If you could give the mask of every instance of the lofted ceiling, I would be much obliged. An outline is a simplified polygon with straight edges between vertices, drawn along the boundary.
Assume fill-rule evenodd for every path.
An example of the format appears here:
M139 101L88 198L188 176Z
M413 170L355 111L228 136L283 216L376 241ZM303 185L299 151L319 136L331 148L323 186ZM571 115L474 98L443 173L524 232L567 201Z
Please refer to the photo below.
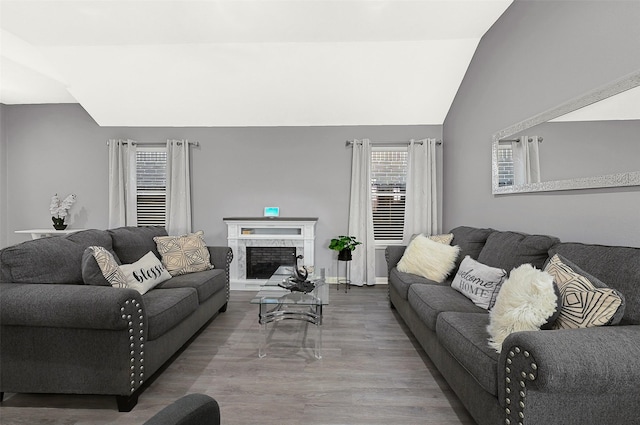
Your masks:
M508 7L512 0L392 0L382 1L360 0L161 0L153 1L131 0L0 0L0 103L11 104L80 103L100 126L293 126L442 124L481 37Z

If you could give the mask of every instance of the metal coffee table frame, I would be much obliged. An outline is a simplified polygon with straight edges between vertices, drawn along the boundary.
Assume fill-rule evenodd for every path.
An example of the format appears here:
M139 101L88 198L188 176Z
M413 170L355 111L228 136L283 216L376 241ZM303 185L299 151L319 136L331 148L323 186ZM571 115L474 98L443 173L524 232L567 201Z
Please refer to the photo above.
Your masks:
M261 288L257 295L252 299L251 303L259 305L260 342L258 353L260 358L265 357L268 343L268 331L267 324L284 320L300 320L315 325L318 331L314 346L314 356L318 359L322 359L322 332L323 306L328 304L329 293L327 283L321 278L310 278L316 285L315 289L309 293L291 292L277 285L291 275L290 268L281 267L274 274Z

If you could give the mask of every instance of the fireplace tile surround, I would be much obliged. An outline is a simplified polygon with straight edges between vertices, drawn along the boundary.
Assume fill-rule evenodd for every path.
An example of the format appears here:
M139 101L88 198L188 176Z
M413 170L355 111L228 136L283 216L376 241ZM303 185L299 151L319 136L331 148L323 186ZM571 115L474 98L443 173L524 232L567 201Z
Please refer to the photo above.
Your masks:
M242 290L255 290L260 285L264 283L265 279L247 279L246 247L295 247L297 255L304 255L303 265L314 266L315 226L318 218L296 217L229 217L223 219L227 227L228 237L228 246L233 250L234 258L230 266L230 281L231 289Z

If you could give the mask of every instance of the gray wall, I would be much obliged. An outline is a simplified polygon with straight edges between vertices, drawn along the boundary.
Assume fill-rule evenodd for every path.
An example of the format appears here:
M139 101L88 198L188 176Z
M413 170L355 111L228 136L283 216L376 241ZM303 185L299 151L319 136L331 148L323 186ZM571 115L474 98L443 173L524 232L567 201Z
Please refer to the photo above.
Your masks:
M499 229L558 235L562 240L640 246L640 187L494 196L491 192L491 135L501 129L574 98L588 91L640 69L640 1L524 1L516 0L482 39L444 123L443 136L445 141L444 164L444 230L460 225L486 226Z
M616 121L554 122L543 123L526 130L521 134L542 136L544 140L540 145L539 155L542 181L567 179L628 172L640 170L640 120L622 120Z
M73 104L61 105L19 105L1 107L7 122L8 191L6 198L8 213L6 227L8 245L25 240L27 236L13 234L14 230L52 226L48 209L51 196L57 192L61 197L75 192L78 200L71 210L72 221L71 228L105 228L107 224L107 140L111 138L129 138L140 141L161 141L170 138L183 138L199 142L201 146L192 148L192 178L193 230L204 230L208 244L226 244L226 227L222 219L229 216L261 216L264 206L280 206L282 216L318 217L316 247L316 265L332 264L333 252L325 248L333 236L346 233L350 185L351 149L345 147L345 140L368 138L374 141L400 141L428 137L441 138L441 126L291 127L241 128L141 128L99 127L81 106ZM383 264L380 277L386 272Z

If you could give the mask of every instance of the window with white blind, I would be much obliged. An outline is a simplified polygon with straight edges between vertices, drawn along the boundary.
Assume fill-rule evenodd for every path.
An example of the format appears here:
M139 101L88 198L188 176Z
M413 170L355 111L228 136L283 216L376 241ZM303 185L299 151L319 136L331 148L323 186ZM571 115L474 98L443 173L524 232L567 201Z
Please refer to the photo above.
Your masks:
M500 187L505 186L512 186L514 183L514 172L513 153L512 146L509 142L508 144L499 144L497 153L498 161L498 184Z
M166 148L162 147L138 147L136 155L137 199L137 224L140 226L165 226L166 222L166 175L167 155Z
M371 184L373 219L375 241L379 245L390 245L402 243L405 209L407 166L408 153L406 147L373 147L371 154Z

